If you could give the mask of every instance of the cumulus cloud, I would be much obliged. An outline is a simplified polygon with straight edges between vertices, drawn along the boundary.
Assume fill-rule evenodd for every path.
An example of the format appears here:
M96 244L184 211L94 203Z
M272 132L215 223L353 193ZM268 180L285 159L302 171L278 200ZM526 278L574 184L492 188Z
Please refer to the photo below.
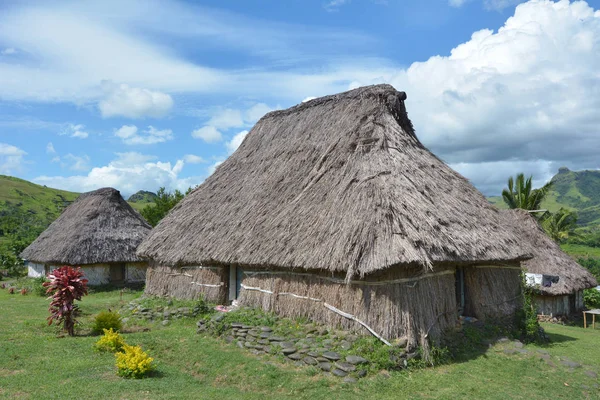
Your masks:
M157 161L156 157L135 152L116 153L116 158L104 166L92 168L86 175L62 176L38 176L33 182L63 189L81 192L108 186L117 188L125 197L139 190L149 190L154 191L163 186L171 190L176 189L185 190L189 187L202 183L202 178L196 177L179 178L184 166L184 160L178 160L174 163Z
M55 154L56 152L55 148L54 147L52 142L49 142L46 146L46 153L49 154Z
M215 128L225 130L231 128L243 126L244 122L241 111L236 109L224 109L216 112L210 119L207 124L207 125L215 127Z
M16 53L16 49L14 48L8 47L10 48L6 48L1 51L0 50L0 54L5 55L11 55Z
M115 131L114 135L122 139L123 143L130 145L146 145L166 142L173 139L174 136L172 130L168 129L162 130L157 129L152 126L148 126L146 130L139 132L137 127L134 125L124 125Z
M229 142L227 142L226 146L230 154L236 151L237 149L241 144L248 133L248 131L244 130L235 135Z
M24 157L27 153L21 149L15 146L5 143L0 143L0 173L3 174L10 175L14 173L22 170L22 166L24 162Z
M216 143L222 141L222 136L221 132L212 126L205 126L195 130L191 134L193 138L201 139L208 143Z
M246 123L253 123L257 121L261 118L266 114L274 110L275 109L264 103L255 104L245 111L244 115L244 119ZM280 107L275 107L278 108Z
M310 101L314 99L316 99L316 97L310 96L305 98L300 102L304 103Z
M325 10L330 11L328 12L336 11L342 6L350 2L350 0L329 0L324 6Z
M186 163L193 164L205 163L206 161L201 157L196 155L190 154L186 154L183 158Z
M400 90L408 93L407 108L422 142L449 163L455 165L478 186L483 185L490 194L499 192L509 176L521 171L530 174L546 176L547 165L592 168L599 168L597 150L600 146L600 77L596 69L600 62L600 11L595 11L584 2L567 2L536 1L518 5L515 12L497 32L485 29L474 33L470 40L454 48L448 56L435 56L424 62L414 63L387 80ZM486 179L476 171L488 170L491 165L500 173Z
M81 124L67 124L65 128L60 132L59 131L59 135L69 135L67 136L83 139L87 138L89 136L88 132L85 131L85 126Z
M135 118L152 117L156 118L163 117L173 108L173 100L169 94L164 93L141 88L130 87L128 84L122 84L118 85L110 81L103 81L102 86L104 93L104 99L99 102L98 106L102 116L106 118L110 117L121 116L129 118Z
M68 164L69 169L76 171L86 171L90 168L89 164L90 160L89 156L85 155L81 156L77 156L70 153L61 158Z

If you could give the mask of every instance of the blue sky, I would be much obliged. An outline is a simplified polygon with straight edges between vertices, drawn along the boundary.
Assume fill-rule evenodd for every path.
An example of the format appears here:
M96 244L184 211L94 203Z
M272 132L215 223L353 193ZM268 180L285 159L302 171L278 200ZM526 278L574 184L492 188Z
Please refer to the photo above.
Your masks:
M427 0L239 1L52 1L7 1L0 3L0 172L66 190L86 191L105 186L117 187L126 196L138 190L183 189L200 183L235 150L256 121L268 111L292 106L304 100L375 83L389 83L408 93L407 110L423 143L487 194L499 194L508 176L520 172L534 175L537 185L546 181L563 165L573 169L600 169L600 69L600 1Z

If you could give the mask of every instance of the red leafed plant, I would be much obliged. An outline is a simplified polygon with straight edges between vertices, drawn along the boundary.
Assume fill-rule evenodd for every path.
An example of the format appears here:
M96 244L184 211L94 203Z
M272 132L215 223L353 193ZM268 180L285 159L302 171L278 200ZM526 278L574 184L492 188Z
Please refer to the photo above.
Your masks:
M47 288L46 294L51 294L51 301L49 309L51 315L47 319L50 326L55 320L57 324L64 324L64 330L71 336L74 336L74 326L76 322L74 318L74 312L76 308L75 300L81 300L82 296L88 294L87 287L88 280L83 278L84 275L79 266L76 269L69 266L63 266L52 271L49 277L50 281L42 284Z

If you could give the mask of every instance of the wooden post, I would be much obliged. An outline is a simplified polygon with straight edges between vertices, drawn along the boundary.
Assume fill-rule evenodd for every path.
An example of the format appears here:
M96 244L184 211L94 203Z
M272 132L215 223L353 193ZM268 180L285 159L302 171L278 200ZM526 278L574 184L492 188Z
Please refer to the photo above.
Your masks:
M584 321L584 329L587 328L587 324L586 313L587 312L583 311Z

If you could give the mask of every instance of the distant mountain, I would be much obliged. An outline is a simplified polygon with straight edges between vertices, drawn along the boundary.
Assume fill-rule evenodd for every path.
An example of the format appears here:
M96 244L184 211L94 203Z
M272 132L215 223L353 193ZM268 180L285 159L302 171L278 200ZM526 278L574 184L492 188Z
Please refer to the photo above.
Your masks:
M140 190L134 194L129 197L127 201L130 203L153 203L157 196L155 193L147 191Z
M553 186L544 202L542 203L542 207L551 211L556 211L562 207L578 212L578 224L581 226L600 226L600 170L594 170L572 171L565 167L561 167L556 175L551 179ZM500 208L506 208L501 196L488 197L489 201Z

